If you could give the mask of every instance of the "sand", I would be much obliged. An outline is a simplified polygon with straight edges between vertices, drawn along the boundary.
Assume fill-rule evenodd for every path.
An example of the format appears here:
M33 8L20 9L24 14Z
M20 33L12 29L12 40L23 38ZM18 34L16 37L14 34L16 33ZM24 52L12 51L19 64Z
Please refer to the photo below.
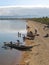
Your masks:
M28 20L27 23L27 24L30 28L26 30L29 31L33 31L31 32L35 33L35 29L37 29L38 32L36 32L40 35L39 36L35 36L35 39L33 40L25 40L27 46L28 45L33 45L33 47L31 51L25 51L23 52L23 56L21 60L21 64L24 65L49 65L49 37L45 38L45 36L44 38L45 34L49 33L49 29L48 28L44 30L43 29L43 28L45 24L42 24L38 22ZM37 46L34 46L35 45Z

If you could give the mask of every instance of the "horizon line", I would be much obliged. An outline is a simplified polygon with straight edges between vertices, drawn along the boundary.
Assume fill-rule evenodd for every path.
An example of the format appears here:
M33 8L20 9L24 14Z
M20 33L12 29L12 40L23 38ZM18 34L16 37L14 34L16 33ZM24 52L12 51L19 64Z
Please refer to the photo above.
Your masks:
M0 6L0 8L8 8L15 7L26 8L49 8L49 4L48 6L46 5L13 5L9 6Z

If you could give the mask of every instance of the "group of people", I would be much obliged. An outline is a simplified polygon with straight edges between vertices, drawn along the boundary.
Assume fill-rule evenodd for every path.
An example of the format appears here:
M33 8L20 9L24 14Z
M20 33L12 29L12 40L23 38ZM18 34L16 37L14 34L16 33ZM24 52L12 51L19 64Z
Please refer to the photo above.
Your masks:
M18 37L21 37L22 35L22 34L18 32ZM25 35L23 33L23 41L25 41Z
M21 33L18 32L18 37L21 37Z
M33 32L31 31L26 34L30 33L28 34L32 36L33 36ZM17 40L16 45L19 45L20 44L20 40ZM22 34L19 32L18 33L18 37L21 37ZM24 34L23 36L23 40L24 42L26 38ZM37 34L37 30L35 28L35 34ZM13 43L11 40L10 42L11 46ZM28 26L28 28L29 28L29 27Z
M17 40L16 45L20 46L18 45L20 45L20 42L21 41ZM13 43L11 40L10 42L11 46Z

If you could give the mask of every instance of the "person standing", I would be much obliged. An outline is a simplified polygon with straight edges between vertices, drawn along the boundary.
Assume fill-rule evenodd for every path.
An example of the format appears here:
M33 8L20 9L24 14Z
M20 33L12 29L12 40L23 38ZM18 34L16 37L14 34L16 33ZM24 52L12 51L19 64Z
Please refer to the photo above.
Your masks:
M37 29L35 29L35 34L37 34Z

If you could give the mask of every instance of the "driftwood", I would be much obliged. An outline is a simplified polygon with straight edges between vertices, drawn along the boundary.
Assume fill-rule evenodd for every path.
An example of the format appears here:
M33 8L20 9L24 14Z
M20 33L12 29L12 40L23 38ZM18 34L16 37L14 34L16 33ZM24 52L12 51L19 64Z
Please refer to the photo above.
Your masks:
M47 34L44 36L45 38L49 37L49 34Z
M34 46L30 46L20 45L12 44L8 43L10 44L5 44L3 45L11 48L23 50L25 49L28 50L26 49L30 49Z
M46 25L46 27L45 25L43 29L46 30L44 29L49 28L49 25Z

